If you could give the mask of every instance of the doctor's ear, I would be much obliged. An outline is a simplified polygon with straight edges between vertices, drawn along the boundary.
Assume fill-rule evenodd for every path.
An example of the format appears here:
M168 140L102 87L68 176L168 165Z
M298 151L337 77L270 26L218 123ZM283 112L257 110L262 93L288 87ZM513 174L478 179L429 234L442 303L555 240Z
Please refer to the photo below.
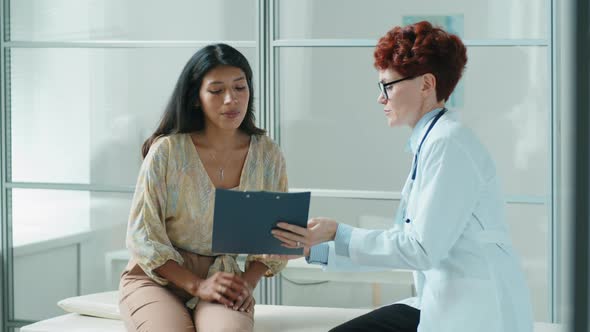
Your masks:
M436 93L436 77L432 74L431 73L427 73L422 76L423 81L422 84L422 92L428 93L432 91Z

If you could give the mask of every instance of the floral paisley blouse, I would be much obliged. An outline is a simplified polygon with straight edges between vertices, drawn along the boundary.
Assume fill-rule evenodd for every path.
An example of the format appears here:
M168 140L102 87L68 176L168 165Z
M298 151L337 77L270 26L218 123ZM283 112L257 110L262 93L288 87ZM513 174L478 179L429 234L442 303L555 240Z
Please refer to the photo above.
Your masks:
M146 274L159 284L165 285L169 282L154 271L168 260L173 260L182 265L183 259L176 248L201 255L217 257L209 270L209 275L219 271L242 274L235 260L236 256L212 252L212 238L215 189L200 159L189 134L176 134L160 138L153 143L140 169L128 223L126 244L132 255L132 260L141 267ZM287 192L288 188L285 160L279 146L266 136L252 135L247 156L242 169L239 186L235 190ZM252 261L260 261L268 267L267 277L273 276L285 267L286 261L266 259L259 255L249 255L246 260L246 269Z

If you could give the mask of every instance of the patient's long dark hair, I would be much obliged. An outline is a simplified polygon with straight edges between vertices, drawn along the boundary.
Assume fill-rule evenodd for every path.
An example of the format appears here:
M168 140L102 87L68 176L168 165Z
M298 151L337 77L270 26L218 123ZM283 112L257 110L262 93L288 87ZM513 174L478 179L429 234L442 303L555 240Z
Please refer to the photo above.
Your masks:
M203 78L208 72L219 66L226 65L239 68L244 72L250 93L246 115L239 128L248 135L264 135L265 131L255 126L252 77L252 70L246 58L237 49L225 44L213 44L205 47L196 52L186 64L178 80L156 131L143 143L141 152L144 159L154 141L159 137L179 133L189 133L203 130L205 125L204 114L199 101L199 92Z

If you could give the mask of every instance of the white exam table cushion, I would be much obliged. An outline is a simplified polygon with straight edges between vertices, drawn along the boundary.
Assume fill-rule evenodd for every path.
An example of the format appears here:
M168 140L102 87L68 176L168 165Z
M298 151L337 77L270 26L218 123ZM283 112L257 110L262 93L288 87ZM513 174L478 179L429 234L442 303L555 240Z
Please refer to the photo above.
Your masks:
M59 306L71 313L38 322L21 328L20 332L125 332L126 330L120 318L117 302L118 298L117 291L86 295L65 299L59 302ZM339 308L256 305L254 332L324 332L344 322L370 311L369 309L347 309ZM535 332L564 332L568 331L565 327L556 324L542 323L535 323ZM85 316L87 315L98 316L98 317Z

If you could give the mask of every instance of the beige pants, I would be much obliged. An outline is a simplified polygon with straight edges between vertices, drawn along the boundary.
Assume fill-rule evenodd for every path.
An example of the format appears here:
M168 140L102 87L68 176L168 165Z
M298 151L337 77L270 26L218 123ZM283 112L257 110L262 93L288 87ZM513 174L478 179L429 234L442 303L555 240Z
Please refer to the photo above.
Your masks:
M129 332L174 332L178 331L219 332L251 332L253 328L253 314L236 311L227 308L223 305L215 303L200 301L194 311L189 309L183 304L192 297L187 292L173 285L161 286L146 275L136 263L130 262L127 269L123 272L119 286L119 306L121 315L126 327ZM209 267L213 262L214 258L181 251L180 252L185 261L184 266L202 278L206 278Z

